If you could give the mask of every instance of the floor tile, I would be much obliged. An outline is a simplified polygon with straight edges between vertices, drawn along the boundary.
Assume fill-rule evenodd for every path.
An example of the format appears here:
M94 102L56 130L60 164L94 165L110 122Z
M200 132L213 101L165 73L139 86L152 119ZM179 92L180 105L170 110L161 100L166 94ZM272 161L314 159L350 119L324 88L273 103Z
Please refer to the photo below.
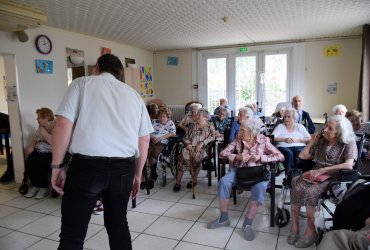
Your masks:
M32 247L27 248L27 250L46 250L57 249L58 245L59 247L59 242L54 241L46 239L42 239L42 240L31 246Z
M51 213L55 211L61 207L61 199L46 198L48 199L44 199L37 203L27 208L27 210L43 213L47 213L45 214Z
M188 192L187 194L182 197L179 201L179 203L193 204L196 205L205 206L209 206L214 199L215 199L215 195L209 194L195 192L195 199L193 199L193 195L192 192Z
M252 241L247 241L244 237L243 231L240 229L236 229L232 235L232 236L226 247L227 249L238 250L252 249L255 250L274 250L276 247L278 235L271 234L260 232L255 232L255 239Z
M229 240L230 237L234 229L230 227L224 227L216 229L207 229L205 223L201 223L197 222L189 231L182 240L187 242L194 243L195 243L208 246L224 248Z
M1 205L0 206L0 218L6 217L7 216L18 211L20 211L20 209L12 207Z
M184 242L180 242L176 248L174 249L177 250L208 250L221 249L223 248L218 248L206 246L192 243Z
M108 250L110 249L109 245L108 236L106 232L106 230L103 230L101 231L89 239L85 242L84 247L95 250L103 250L107 249Z
M150 248L150 250L170 250L174 249L178 242L177 240L170 239L157 237L149 235L141 234L132 242L133 249L138 249L136 250L142 249L146 249Z
M26 198L22 196L18 196L20 197L15 198L4 203L6 205L8 205L13 207L22 208L22 209L25 208L29 207L39 202L41 202L40 201L33 198Z
M43 237L44 237L60 229L61 223L60 217L58 217L46 215L46 216L40 218L34 221L19 229L18 230L18 231L38 236Z
M189 221L188 221L172 218L165 217L161 217L152 224L149 228L144 231L144 233L157 236L179 240L184 236L194 223L195 222Z
M283 237L279 237L276 250L296 250L297 248L295 246L291 245L290 246L287 242L287 236L281 236ZM314 243L311 247L307 248L304 249L308 250L312 250L316 249L316 247Z
M171 207L168 211L164 213L164 216L181 219L195 221L202 215L206 208L207 207L188 204L176 203L175 205Z
M274 227L270 227L270 217L269 215L257 214L253 221L253 223L252 228L257 231L265 232L269 233L278 234L279 230L280 229L276 226ZM239 222L237 226L237 228L242 228L242 225L245 217L243 216L241 220Z
M0 189L0 203L4 203L20 196L22 195L18 192L13 190Z
M141 233L142 232L151 225L154 221L158 219L159 216L157 215L148 214L136 212L137 211L129 211L127 214L127 218L130 230L131 231L137 232Z
M1 238L0 239L0 243L1 249L8 250L16 250L25 249L28 247L41 240L41 238L34 236L18 232L13 232Z
M146 199L146 200L139 204L138 204L136 208L131 211L134 211L152 214L157 215L161 215L167 211L172 205L173 207L174 202L163 201L151 199Z
M180 200L185 194L186 193L173 192L173 190L171 189L162 189L160 190L151 196L152 199L156 199L160 200L167 201L175 202Z
M1 227L0 228L0 237L1 237L10 233L11 231L12 233L12 230Z
M36 220L41 217L45 216L45 214L42 214L30 211L25 210L21 210L19 211L14 213L6 217L0 219L0 226L12 229L17 229L27 224Z

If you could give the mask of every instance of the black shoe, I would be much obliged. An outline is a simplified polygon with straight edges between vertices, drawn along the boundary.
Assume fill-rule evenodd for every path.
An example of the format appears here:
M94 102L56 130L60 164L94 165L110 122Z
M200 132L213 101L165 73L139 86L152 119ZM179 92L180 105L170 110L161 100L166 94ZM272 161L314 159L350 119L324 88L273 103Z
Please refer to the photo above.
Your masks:
M154 187L154 181L152 180L148 180L148 185L149 189L153 189Z
M9 184L14 182L15 181L14 178L14 174L8 171L6 171L0 179L0 182L3 184Z
M181 184L175 184L173 188L174 193L175 192L178 192L180 190L181 186Z
M187 183L187 187L188 189L192 188L192 181L191 181ZM194 184L194 188L197 184L197 183L196 181Z

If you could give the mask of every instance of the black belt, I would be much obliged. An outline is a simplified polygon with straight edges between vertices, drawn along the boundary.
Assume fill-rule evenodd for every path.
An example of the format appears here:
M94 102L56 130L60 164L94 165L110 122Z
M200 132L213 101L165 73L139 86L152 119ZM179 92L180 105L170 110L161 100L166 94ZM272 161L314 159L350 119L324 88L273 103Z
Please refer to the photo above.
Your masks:
M127 157L109 157L95 156L91 156L79 154L73 154L73 156L72 157L76 159L91 160L110 160L127 161L133 161L135 158L135 156Z

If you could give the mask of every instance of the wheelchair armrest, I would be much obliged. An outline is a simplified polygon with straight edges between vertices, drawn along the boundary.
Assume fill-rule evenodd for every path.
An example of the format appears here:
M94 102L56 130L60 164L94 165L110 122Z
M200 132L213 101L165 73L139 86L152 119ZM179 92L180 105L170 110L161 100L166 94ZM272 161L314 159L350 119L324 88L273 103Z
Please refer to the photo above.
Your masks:
M355 181L359 178L359 174L357 170L349 169L343 169L339 171L340 176L339 178L341 182L351 182Z

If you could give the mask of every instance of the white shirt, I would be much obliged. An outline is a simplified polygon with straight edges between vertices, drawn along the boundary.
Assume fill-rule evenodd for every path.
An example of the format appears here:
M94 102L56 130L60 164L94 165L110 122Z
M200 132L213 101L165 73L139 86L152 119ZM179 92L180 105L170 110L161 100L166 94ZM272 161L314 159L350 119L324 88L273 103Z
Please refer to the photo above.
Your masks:
M306 129L302 124L295 123L294 129L293 132L289 132L284 124L279 124L274 130L272 134L277 138L305 138L310 137L310 135ZM300 142L291 143L281 142L277 142L277 147L289 147L300 146L304 146L307 144Z
M112 75L108 73L103 73L97 76L90 76L78 78L72 82L63 100L60 105L56 114L64 117L75 123L74 129L69 150L73 154L77 153L92 156L117 157L124 157L139 156L138 143L138 138L149 134L154 131L145 105L143 101L136 91L127 85L118 80Z

